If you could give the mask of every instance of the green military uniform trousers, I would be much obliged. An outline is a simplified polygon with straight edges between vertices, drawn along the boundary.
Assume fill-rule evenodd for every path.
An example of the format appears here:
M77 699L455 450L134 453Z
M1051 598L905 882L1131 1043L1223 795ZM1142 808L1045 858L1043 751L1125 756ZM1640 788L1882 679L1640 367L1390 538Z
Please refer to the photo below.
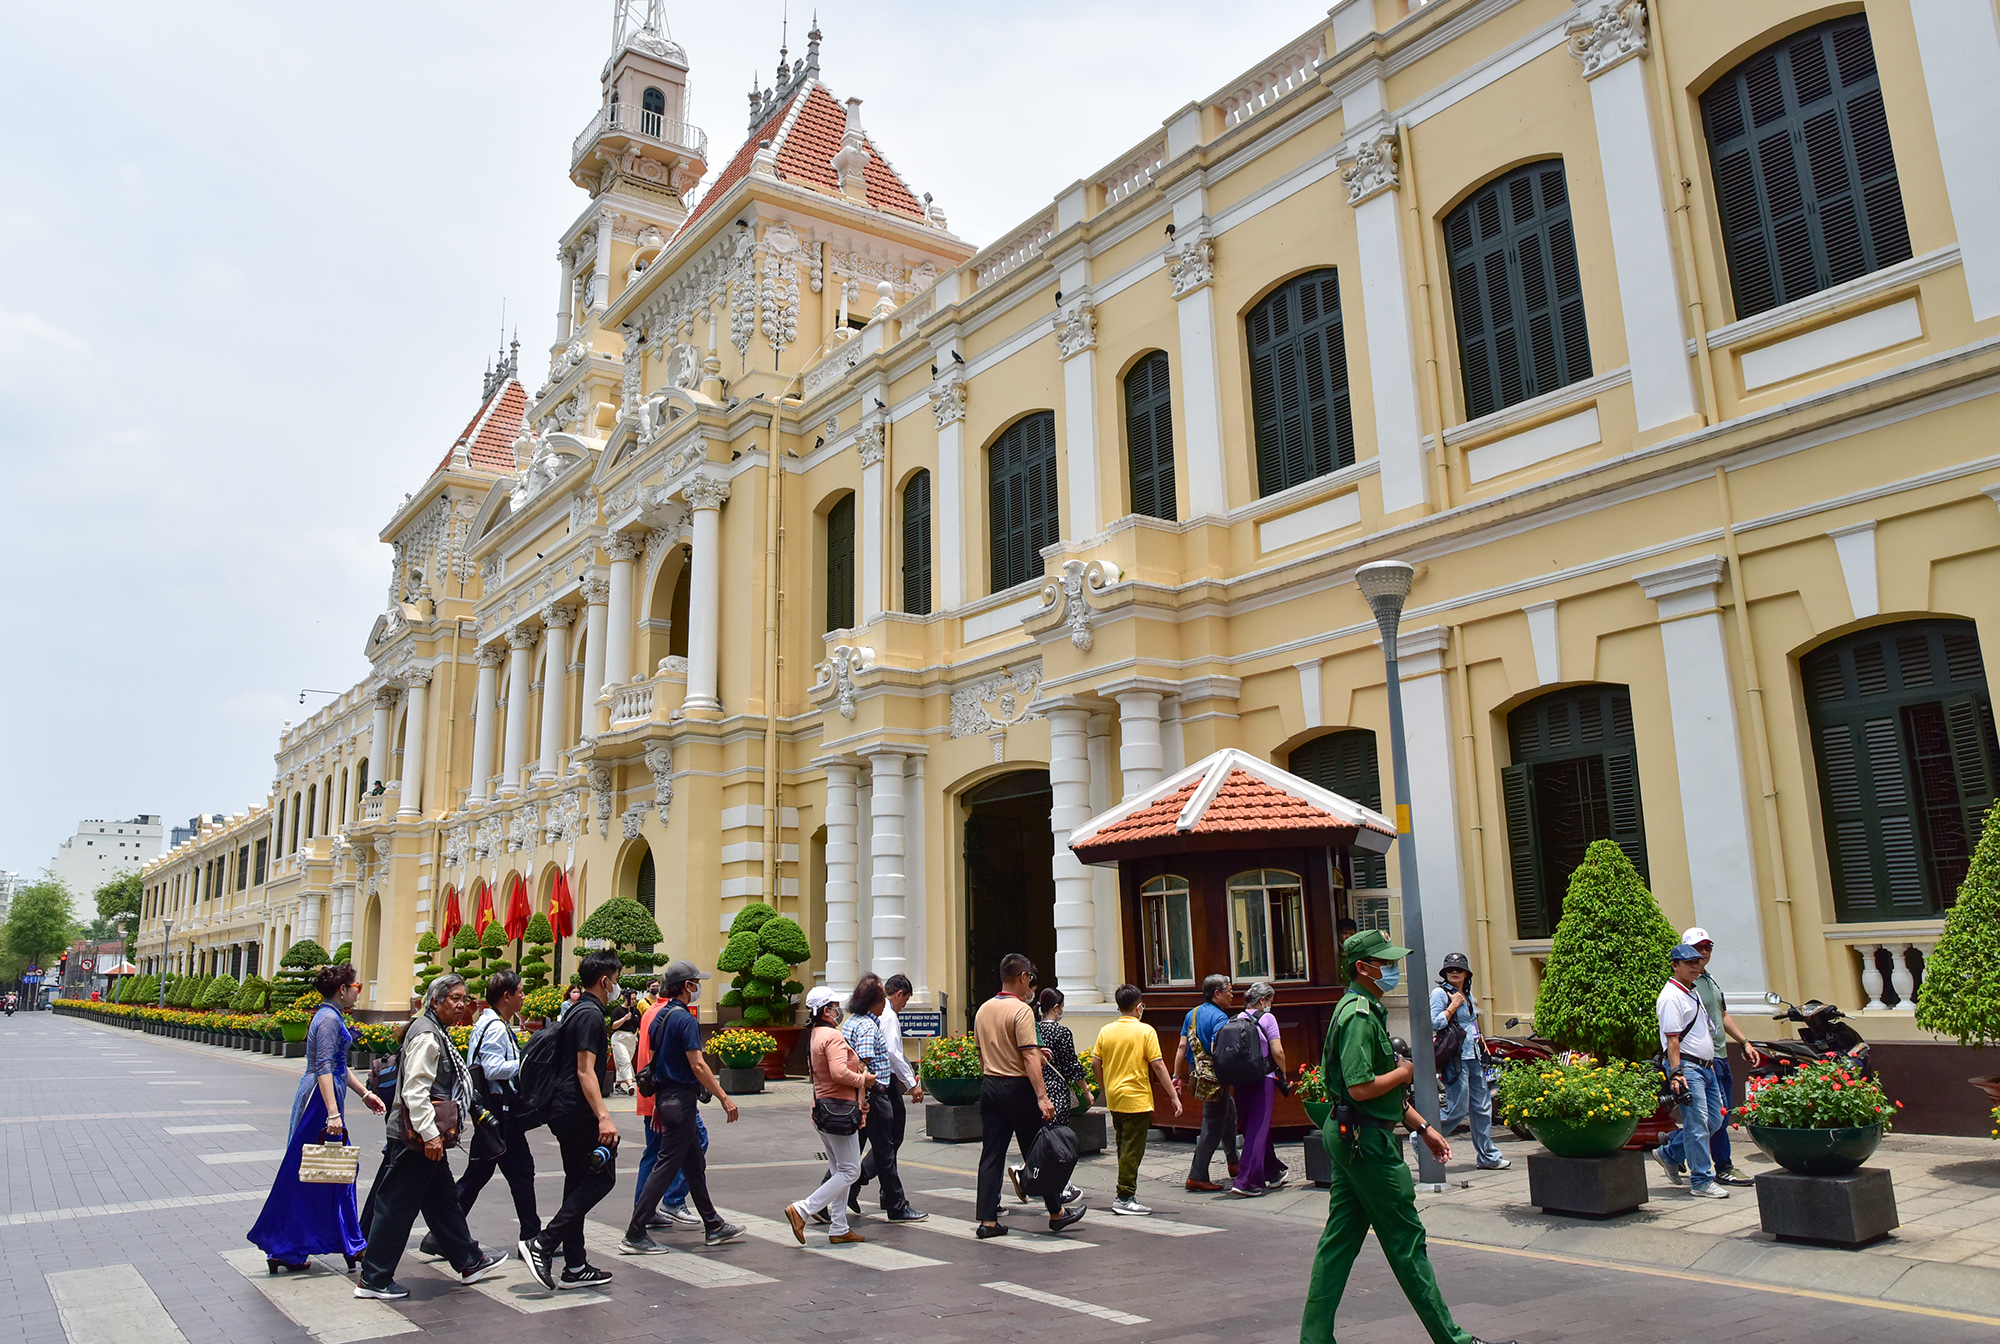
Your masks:
M1413 1176L1401 1152L1401 1141L1390 1131L1370 1126L1362 1130L1359 1157L1352 1154L1330 1118L1321 1134L1332 1165L1327 1222L1315 1252L1301 1326L1301 1344L1334 1344L1334 1316L1366 1233L1372 1227L1406 1295L1435 1344L1471 1344L1472 1336L1456 1324L1440 1293L1426 1250L1426 1235L1415 1206Z

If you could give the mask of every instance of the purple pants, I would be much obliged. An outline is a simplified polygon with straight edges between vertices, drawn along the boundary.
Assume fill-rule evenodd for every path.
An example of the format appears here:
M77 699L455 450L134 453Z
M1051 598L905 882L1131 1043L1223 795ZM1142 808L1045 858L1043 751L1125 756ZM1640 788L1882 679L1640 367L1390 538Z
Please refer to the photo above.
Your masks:
M1267 1075L1254 1084L1234 1086L1233 1091L1243 1134L1243 1149L1234 1186L1238 1191L1258 1191L1277 1176L1280 1168L1271 1135L1276 1089L1276 1077Z

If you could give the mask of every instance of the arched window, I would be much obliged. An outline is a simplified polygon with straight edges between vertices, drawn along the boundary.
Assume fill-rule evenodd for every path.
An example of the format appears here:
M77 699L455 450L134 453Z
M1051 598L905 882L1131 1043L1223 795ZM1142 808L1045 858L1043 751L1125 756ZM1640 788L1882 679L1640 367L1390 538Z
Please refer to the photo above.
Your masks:
M367 758L361 758L354 772L355 776L354 798L357 804L367 793L370 783L369 774L370 764Z
M1591 842L1606 838L1620 845L1644 878L1648 871L1629 690L1623 686L1595 685L1546 695L1516 709L1507 717L1512 763L1502 770L1502 800L1507 826L1519 938L1549 938L1559 922L1569 880Z
M931 476L927 470L919 470L907 482L902 493L902 559L903 611L916 615L929 614L932 608L931 587L932 549L931 528Z
M1337 272L1325 268L1295 278L1262 300L1248 316L1251 384L1260 495L1268 495L1352 464L1355 452Z
M1176 484L1168 357L1164 351L1155 351L1139 360L1125 376L1127 431L1132 513L1171 521L1177 517Z
M303 798L303 794L295 791L292 801L292 825L288 853L296 853L299 847L301 814Z
M1181 876L1165 875L1148 880L1141 888L1141 909L1144 932L1146 984L1156 986L1193 986L1196 982L1193 960L1189 883Z
M642 112L640 130L642 134L656 138L662 138L666 102L662 90L649 86L642 93Z
M1041 575L1041 550L1059 540L1059 515L1054 414L1039 410L1014 423L989 449L989 500L991 564L991 591L998 592Z
M1838 917L1844 921L1936 916L1953 905L2000 777L2000 754L1977 634L1971 621L1928 621L1873 628L1814 651L1800 662L1820 786L1824 827Z
M1562 160L1550 160L1515 169L1476 192L1447 216L1444 227L1451 271L1467 417L1473 419L1589 377L1592 371L1576 250Z
M1231 933L1231 970L1236 981L1309 979L1303 886L1297 873L1262 868L1238 874L1228 880Z
M635 883L635 899L651 915L655 913L655 896L656 874L654 858L649 847L641 857Z
M1738 319L1747 317L1909 258L1912 252L1867 19L1854 14L1805 30L1753 56L1716 82L1700 99Z
M1345 729L1323 735L1299 746L1288 755L1287 768L1294 774L1374 810L1382 811L1381 781L1375 734L1365 729ZM1359 889L1383 889L1388 886L1385 855L1354 850L1352 856L1354 886Z
M855 496L848 492L825 514L825 531L826 631L850 629L855 623Z

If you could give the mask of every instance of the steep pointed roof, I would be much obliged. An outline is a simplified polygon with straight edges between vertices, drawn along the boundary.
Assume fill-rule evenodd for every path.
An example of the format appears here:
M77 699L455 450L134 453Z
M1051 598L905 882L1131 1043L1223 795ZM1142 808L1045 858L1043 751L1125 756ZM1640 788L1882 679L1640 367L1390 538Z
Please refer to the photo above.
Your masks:
M527 429L526 413L530 403L528 391L516 378L507 377L491 388L475 414L434 471L434 475L452 466L453 458L463 450L470 470L510 476L517 470L513 448L514 443Z
M846 125L846 108L823 83L809 77L790 96L783 107L766 120L726 164L683 225L681 232L690 231L715 203L721 201L749 172L767 132L771 142L780 179L841 199L841 193L831 160L840 150ZM864 140L868 157L863 173L867 206L922 222L926 217L924 206L864 131Z

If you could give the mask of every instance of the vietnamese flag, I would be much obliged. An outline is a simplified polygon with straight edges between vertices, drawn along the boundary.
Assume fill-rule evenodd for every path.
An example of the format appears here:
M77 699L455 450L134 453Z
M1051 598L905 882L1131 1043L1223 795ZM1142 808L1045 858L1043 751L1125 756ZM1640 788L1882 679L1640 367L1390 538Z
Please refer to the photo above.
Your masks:
M475 934L483 938L485 928L495 917L492 900L492 887L482 886L478 904L474 914L474 926Z
M463 922L461 915L458 894L455 887L451 887L446 890L444 912L440 938L441 944L448 946Z
M573 916L574 906L566 871L558 869L550 897L550 920L553 932L557 938L569 937L573 932Z
M524 879L516 873L513 883L505 919L504 932L509 941L521 941L532 914Z

